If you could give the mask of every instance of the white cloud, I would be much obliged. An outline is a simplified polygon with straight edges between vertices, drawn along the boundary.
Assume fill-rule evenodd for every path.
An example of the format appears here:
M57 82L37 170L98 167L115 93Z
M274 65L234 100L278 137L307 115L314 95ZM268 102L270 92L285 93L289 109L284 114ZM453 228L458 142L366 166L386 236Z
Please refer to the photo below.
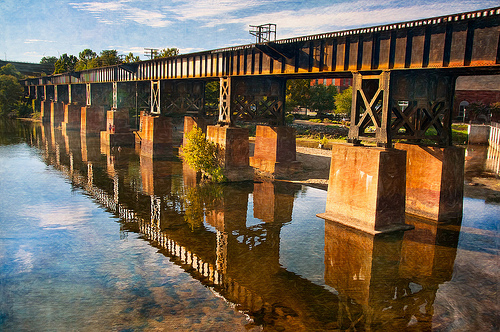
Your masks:
M39 226L44 229L48 230L73 228L82 223L88 220L90 213L89 209L83 206L65 206L55 207L46 204L44 205L33 206L25 211L24 215L38 220Z
M460 2L454 1L442 2L426 6L421 4L410 3L402 7L398 1L388 1L378 4L371 1L361 0L353 1L348 7L344 3L320 8L310 8L299 10L285 10L235 18L228 17L215 19L207 21L206 26L213 27L224 24L242 24L246 26L273 23L277 24L277 39L336 31L345 29L408 21L423 18L446 15L464 11L474 10L478 3L465 1Z
M206 1L193 0L189 1L183 1L179 4L181 1L175 1L171 6L165 6L165 9L174 13L177 19L183 21L193 19L200 19L218 17L223 17L227 14L238 10L245 9L261 4L263 2L255 1L222 0L216 1Z
M23 42L27 44L36 43L54 43L55 41L48 40L36 39L27 39Z
M146 10L131 6L127 4L130 1L121 1L102 2L94 2L70 3L70 5L77 9L89 12L95 16L101 23L108 24L120 24L124 20L132 21L142 25L153 27L165 27L171 24L171 21L167 20L165 15L157 11ZM110 18L112 12L117 17L114 19Z
M179 54L186 54L200 52L207 50L204 48L179 48Z

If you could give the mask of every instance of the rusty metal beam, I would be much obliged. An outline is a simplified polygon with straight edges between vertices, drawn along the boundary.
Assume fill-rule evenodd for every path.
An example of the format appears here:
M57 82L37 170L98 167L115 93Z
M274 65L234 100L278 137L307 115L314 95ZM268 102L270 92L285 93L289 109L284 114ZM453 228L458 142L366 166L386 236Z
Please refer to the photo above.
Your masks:
M455 73L465 70L475 71L488 69L500 72L500 49L499 44L500 6L478 11L364 28L287 39L261 44L244 45L216 50L145 61L132 64L124 64L87 70L75 73L68 73L48 76L41 81L30 79L25 81L25 85L64 84L77 83L100 83L118 81L142 81L176 79L195 79L218 78L227 76L266 75L285 75L289 77L327 76L346 77L354 71L425 69L446 69Z

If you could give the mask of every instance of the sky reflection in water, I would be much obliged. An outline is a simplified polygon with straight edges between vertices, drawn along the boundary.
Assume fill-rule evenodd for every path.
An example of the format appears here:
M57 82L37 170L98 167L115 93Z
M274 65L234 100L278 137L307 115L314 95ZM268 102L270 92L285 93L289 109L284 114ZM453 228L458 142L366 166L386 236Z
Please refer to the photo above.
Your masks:
M0 145L0 219L2 226L0 237L1 284L0 329L8 331L126 330L280 330L329 330L350 328L381 330L495 330L498 316L498 234L500 206L465 197L463 225L439 227L416 220L416 231L374 239L316 218L316 213L325 212L326 191L296 185L263 183L192 190L190 198L179 162L146 162L131 152L105 156L99 154L99 146L88 145L84 154L79 143L69 147L60 132L54 140L50 139L50 130L30 130L25 138L33 147L10 140L11 145ZM92 184L113 198L118 183L118 201L143 221L139 223L121 220L87 192L89 169L83 157L92 159ZM225 282L219 283L199 273L194 266L205 261ZM73 175L79 174L83 182L77 183L67 175L71 160L67 151L73 152ZM159 202L160 219L151 218L154 202ZM178 244L169 250L166 238ZM140 233L147 228L151 234Z

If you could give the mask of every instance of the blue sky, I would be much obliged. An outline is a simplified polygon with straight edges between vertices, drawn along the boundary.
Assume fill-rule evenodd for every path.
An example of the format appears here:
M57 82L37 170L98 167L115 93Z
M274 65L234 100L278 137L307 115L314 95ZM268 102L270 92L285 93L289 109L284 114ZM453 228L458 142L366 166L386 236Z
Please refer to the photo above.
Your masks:
M76 55L87 47L98 53L102 50L115 49L121 54L132 52L145 60L144 48L159 48L178 47L181 53L187 53L253 43L255 38L249 34L249 25L277 23L277 39L314 34L450 14L499 6L498 1L480 0L404 0L311 0L307 1L271 0L71 0L0 0L0 59L14 61L37 62L44 56L58 56L64 53Z

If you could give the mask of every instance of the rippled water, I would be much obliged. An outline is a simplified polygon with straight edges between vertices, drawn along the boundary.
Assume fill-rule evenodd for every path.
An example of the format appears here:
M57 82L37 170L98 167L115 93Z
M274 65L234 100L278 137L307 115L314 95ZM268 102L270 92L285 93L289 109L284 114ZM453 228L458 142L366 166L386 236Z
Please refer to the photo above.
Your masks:
M372 237L317 218L316 214L325 211L326 191L284 182L262 182L227 185L196 185L196 177L177 160L153 160L138 156L135 151L101 149L98 139L39 125L2 123L0 138L0 274L0 330L11 331L239 331L255 330L276 331L372 330L379 331L493 331L498 329L498 258L500 206L477 199L464 198L464 217L461 224L437 225L431 222L408 218L415 230L383 236Z

